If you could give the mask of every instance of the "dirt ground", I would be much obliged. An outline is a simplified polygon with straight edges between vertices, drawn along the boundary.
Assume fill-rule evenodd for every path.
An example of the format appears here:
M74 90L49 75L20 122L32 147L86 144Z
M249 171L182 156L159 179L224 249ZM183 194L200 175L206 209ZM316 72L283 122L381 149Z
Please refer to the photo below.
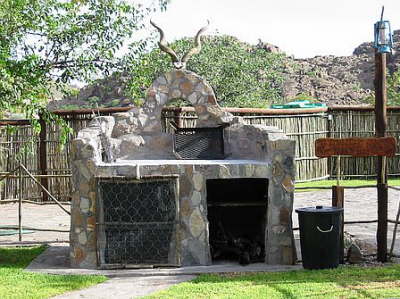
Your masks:
M24 203L22 211L22 222L23 226L38 228L62 230L69 231L70 223L70 217L56 205L36 205ZM345 189L345 221L368 220L377 219L377 197L375 188L367 188L363 189ZM294 207L293 212L293 226L298 228L298 217L295 208L319 205L331 206L331 190L326 191L304 192L299 192L295 193ZM23 244L42 243L64 243L69 241L69 232L41 232L37 231L31 234L22 234ZM345 225L345 231L352 235L355 239L367 242L373 246L376 246L376 223L371 224ZM18 203L0 205L0 225L18 225ZM400 197L400 192L395 190L389 189L389 201L388 218L395 220ZM18 245L18 234L9 236L0 236L0 246ZM389 223L388 228L388 247L390 247L392 237L393 225ZM400 255L400 240L396 241L395 253ZM400 226L397 236L400 239ZM298 239L298 230L294 234ZM65 205L65 208L69 209L69 205Z
M59 243L64 243L69 241L70 216L55 204L41 205L22 203L22 223L23 227L30 227L44 229L49 229L67 231L65 232L36 231L33 233L22 235L22 244ZM11 225L18 225L18 203L0 204L0 226ZM0 236L0 246L18 245L18 234L14 235ZM70 207L68 204L63 206L69 211Z

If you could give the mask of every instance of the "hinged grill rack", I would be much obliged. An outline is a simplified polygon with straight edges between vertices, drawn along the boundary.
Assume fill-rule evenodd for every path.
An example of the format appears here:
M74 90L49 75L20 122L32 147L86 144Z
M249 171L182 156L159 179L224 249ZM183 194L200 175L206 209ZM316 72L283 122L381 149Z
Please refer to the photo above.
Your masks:
M173 122L169 122L175 131L174 134L174 146L173 150L175 155L178 159L213 159L211 160L225 159L224 146L224 137L223 130L225 126L193 128L178 128Z

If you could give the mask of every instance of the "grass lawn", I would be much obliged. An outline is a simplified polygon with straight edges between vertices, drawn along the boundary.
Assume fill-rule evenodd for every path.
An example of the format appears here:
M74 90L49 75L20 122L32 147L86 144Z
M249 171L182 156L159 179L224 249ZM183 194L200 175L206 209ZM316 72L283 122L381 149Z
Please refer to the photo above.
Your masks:
M296 188L301 187L329 187L333 186L337 184L337 180L322 180L320 181L316 181L301 183L296 183L295 186ZM341 180L340 183L341 186L357 186L376 185L376 180L355 180L351 179L353 180ZM399 177L394 179L389 179L388 181L388 185L391 186L400 186L400 181ZM295 190L298 191L302 192L309 191L314 191L318 189L311 189L303 190L299 189L301 190Z
M369 268L353 267L347 266L329 270L304 270L288 272L263 273L243 275L202 275L192 281L179 284L172 287L167 290L159 292L144 298L172 298L176 299L183 298L224 298L228 299L241 298L269 298L365 298L400 298L400 265L393 266Z
M45 250L44 246L39 247L19 248L0 248L0 299L13 298L46 298L60 294L69 291L84 288L105 281L106 277L102 276L58 275L54 275L33 273L22 271L34 258Z

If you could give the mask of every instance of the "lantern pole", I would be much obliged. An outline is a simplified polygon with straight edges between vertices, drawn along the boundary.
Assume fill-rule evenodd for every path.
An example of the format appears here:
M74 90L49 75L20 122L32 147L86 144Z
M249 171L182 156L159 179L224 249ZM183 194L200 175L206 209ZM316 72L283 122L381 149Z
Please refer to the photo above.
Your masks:
M375 45L375 78L374 82L375 88L375 133L376 137L385 137L386 135L387 122L386 107L387 103L386 82L387 67L386 66L387 53L391 52L392 42L392 36L390 30L390 25L388 21L383 21L383 17L384 7L382 7L381 20L375 24ZM377 260L381 262L387 262L387 224L388 202L388 193L387 176L386 157L380 156L377 159L376 169L377 167L377 200L378 210L377 245ZM386 34L386 24L388 27L389 35ZM380 39L385 36L384 42Z
M387 262L387 224L388 202L388 189L387 180L386 157L377 157L377 191L378 213L377 244L377 260L381 262ZM380 53L377 49L375 52L375 125L376 137L385 137L387 124L386 107L387 98L386 89L386 53Z

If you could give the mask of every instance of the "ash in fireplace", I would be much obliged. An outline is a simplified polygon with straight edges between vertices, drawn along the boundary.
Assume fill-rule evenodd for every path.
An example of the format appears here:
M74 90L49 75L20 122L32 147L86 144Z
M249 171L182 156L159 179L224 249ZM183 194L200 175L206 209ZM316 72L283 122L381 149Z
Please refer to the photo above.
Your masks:
M242 265L247 265L251 263L264 262L264 242L262 236L254 236L244 235L236 237L227 228L226 230L221 221L218 221L217 229L210 237L211 256L213 260L237 260Z

